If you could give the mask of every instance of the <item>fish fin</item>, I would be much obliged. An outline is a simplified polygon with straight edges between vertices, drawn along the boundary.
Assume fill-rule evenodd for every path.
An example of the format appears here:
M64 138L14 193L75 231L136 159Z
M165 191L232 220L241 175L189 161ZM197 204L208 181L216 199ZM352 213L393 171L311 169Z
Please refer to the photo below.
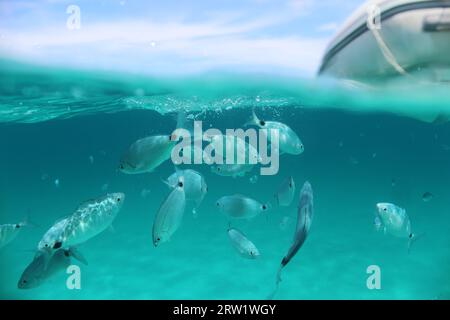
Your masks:
M53 223L56 224L68 218L70 216L66 216L62 217L58 219ZM75 209L78 210L78 209L79 208Z
M282 281L281 277L281 273L283 268L283 264L282 266L281 264L277 272L276 277L275 286L273 290L269 295L267 298L267 300L273 300L273 299L277 292L279 287L280 282Z
M161 178L161 182L165 184L171 189L173 189L173 185L172 187L167 180Z
M186 121L187 120L186 111L184 110L180 110L176 115L176 129L186 128L185 127Z
M416 242L416 241L421 238L426 234L424 233L416 234L412 233L409 238L408 241L408 255L410 252L412 244Z
M86 259L82 253L77 249L74 247L70 247L68 250L69 254L79 261L85 265L88 265L88 263Z
M259 127L260 120L257 116L254 109L252 109L252 115L248 121L243 125L246 126L257 126Z

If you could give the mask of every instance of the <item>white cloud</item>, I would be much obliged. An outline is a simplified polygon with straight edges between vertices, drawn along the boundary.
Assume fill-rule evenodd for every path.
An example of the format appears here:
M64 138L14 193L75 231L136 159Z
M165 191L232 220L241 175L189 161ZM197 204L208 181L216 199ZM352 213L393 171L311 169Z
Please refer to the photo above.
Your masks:
M80 30L69 30L64 26L26 31L0 30L3 36L0 46L0 54L23 58L43 63L54 63L59 65L114 69L151 73L172 72L201 72L209 69L248 68L264 71L269 69L273 70L279 68L297 73L310 74L314 73L326 44L326 40L296 36L254 36L251 32L278 23L279 16L271 16L248 21L228 23L227 18L194 23L180 22L154 23L145 21L126 21L110 23L82 24Z

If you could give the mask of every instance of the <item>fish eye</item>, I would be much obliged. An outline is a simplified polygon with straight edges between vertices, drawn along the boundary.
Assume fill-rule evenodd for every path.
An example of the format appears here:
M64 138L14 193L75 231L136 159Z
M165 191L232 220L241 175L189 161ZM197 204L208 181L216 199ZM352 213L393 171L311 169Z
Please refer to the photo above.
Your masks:
M266 204L265 206L264 204L262 207L263 210L266 210L267 208Z
M124 165L122 164L121 163L119 168L122 170L124 169Z
M261 126L265 126L265 121L261 120L260 123Z
M382 208L384 209L382 210L386 212L387 210L387 208Z
M253 251L250 251L250 255L253 256L254 255Z
M121 200L121 198L119 196L117 199L117 202L120 202Z
M46 244L43 246L47 247L50 245Z
M178 185L179 187L183 187L183 182L179 182Z
M15 228L18 229L21 227L20 224L16 224Z
M216 202L216 206L219 206L220 205L219 202Z

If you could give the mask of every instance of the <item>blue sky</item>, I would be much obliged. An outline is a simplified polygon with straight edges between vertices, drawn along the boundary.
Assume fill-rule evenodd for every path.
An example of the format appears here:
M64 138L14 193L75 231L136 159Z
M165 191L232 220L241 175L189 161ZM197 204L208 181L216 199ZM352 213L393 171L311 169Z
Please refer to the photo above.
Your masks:
M149 74L164 74L197 73L211 70L272 72L311 75L316 71L325 47L339 26L363 1L359 0L202 0L83 0L79 1L49 0L0 0L0 55L43 64L94 69L124 71ZM80 8L81 29L71 30L65 25L69 16L66 12L67 7L73 4Z

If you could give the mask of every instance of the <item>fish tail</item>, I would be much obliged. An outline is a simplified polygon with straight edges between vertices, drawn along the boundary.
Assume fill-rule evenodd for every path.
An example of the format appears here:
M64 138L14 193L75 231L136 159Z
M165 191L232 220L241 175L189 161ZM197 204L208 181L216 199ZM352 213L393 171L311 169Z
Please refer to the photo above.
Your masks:
M408 255L410 252L412 244L416 242L416 241L421 238L426 234L424 233L416 234L412 233L409 238L408 241Z
M283 268L283 265L281 265L278 270L276 276L275 286L272 292L268 295L267 300L273 300L275 296L278 291L280 282L282 281L281 277L281 273Z

